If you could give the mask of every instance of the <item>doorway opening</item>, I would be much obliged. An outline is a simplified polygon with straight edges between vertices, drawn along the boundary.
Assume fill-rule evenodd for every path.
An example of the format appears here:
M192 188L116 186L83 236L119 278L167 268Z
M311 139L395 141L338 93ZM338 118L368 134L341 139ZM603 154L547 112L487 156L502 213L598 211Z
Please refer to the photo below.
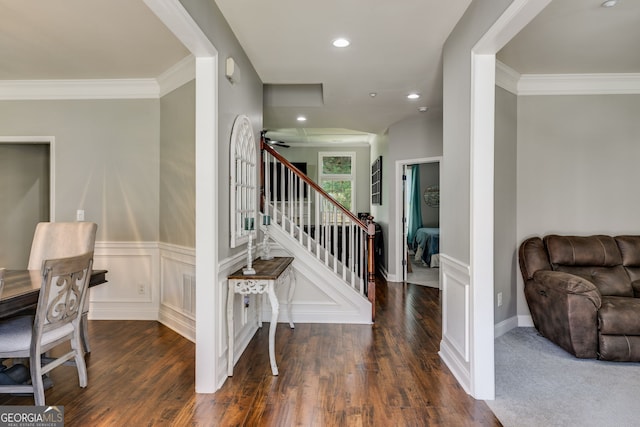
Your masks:
M0 199L0 218L4 218L0 225L0 235L4 244L0 247L0 266L11 269L24 269L27 264L34 230L37 222L53 221L53 138L33 137L1 137L0 142Z
M440 289L439 258L440 218L439 202L440 174L440 159L424 159L419 161L403 164L402 191L402 221L403 231L401 235L402 241L398 247L402 248L402 282L437 288Z

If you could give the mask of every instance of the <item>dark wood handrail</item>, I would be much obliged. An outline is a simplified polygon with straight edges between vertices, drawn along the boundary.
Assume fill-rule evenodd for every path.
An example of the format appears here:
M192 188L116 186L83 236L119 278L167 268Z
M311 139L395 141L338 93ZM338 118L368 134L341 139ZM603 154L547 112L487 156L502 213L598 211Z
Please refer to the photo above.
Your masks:
M368 226L338 202L322 188L297 168L279 153L261 139L261 149L269 153L291 170L296 175L313 189L321 194L325 198L329 200L334 206L340 210L351 219L353 223L359 227L364 231L369 232Z

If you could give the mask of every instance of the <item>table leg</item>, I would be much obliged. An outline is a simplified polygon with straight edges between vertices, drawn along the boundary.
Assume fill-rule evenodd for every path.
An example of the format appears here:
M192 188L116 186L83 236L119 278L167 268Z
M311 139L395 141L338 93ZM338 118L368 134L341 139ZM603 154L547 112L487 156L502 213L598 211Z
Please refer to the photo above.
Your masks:
M235 288L233 283L230 280L228 286L227 311L228 341L228 376L233 376L234 358L234 319L233 317Z
M255 295L256 301L256 307L258 319L258 327L262 329L262 304L263 296L265 296L261 293L259 293Z
M278 376L278 370L275 357L275 336L276 330L279 311L279 304L274 288L274 282L272 279L269 283L267 292L271 303L272 312L269 335L269 354L272 371L273 376Z
M292 267L290 271L289 284L289 291L288 295L287 308L290 328L293 329L295 328L293 321L292 314L292 301L295 289L296 282L295 275L293 268Z

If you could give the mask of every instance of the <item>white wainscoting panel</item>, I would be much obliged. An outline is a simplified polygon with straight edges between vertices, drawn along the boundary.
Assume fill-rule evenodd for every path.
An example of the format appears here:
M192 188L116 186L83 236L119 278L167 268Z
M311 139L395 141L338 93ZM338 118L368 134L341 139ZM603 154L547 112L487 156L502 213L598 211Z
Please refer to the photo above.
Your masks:
M160 300L158 320L165 325L191 341L195 342L195 300L196 296L195 287L195 249L162 243L160 243Z
M108 283L92 288L89 296L90 300L89 318L96 320L124 319L129 320L158 320L159 290L159 265L158 246L157 242L96 242L94 253L94 269L103 269L108 270L107 277Z
M440 254L440 258L442 297L442 340L439 354L464 388L470 391L470 321L470 267L444 254Z

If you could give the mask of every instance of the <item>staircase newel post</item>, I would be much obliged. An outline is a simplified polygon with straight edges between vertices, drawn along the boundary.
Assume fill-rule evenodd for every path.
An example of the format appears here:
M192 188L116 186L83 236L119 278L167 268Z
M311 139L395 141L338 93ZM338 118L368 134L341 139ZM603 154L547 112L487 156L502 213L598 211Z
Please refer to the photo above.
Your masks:
M367 277L368 281L367 286L367 295L372 307L372 322L375 322L375 249L374 245L375 233L375 224L373 221L373 216L369 216L367 219L368 249Z

